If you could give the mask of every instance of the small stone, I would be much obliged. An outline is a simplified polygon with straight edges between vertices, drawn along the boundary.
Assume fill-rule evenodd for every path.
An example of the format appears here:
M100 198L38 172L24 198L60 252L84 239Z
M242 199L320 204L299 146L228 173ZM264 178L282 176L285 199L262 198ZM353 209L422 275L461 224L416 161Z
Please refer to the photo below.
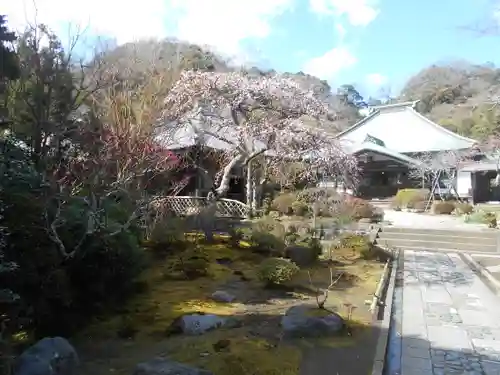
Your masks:
M234 301L235 301L236 297L233 295L225 291L221 290L219 291L215 291L211 296L212 299L217 302L221 302L230 303Z

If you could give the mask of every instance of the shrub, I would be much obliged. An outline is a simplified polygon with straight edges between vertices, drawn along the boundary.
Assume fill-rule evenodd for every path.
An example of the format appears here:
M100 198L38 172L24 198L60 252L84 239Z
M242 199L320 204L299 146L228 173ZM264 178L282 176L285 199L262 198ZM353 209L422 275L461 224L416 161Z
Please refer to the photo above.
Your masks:
M298 272L299 268L296 264L291 261L287 259L279 258L270 258L263 261L259 267L258 272L259 280L263 281L267 286L277 285L281 285L291 280Z
M462 215L470 214L474 211L474 207L470 204L469 203L457 202L455 205L455 209L457 213L457 214Z
M201 277L207 276L209 272L210 259L208 255L200 246L195 246L183 252L178 255L178 257L173 259L172 266L172 271L181 273L186 278L190 280L195 279Z
M339 195L335 189L329 188L308 188L297 192L297 200L301 200L305 202L310 204L321 201L337 201L337 202L341 200Z
M400 199L395 196L391 198L390 205L391 209L392 209L395 211L401 211L402 209L402 204L400 200Z
M433 203L432 207L432 211L434 214L438 214L449 215L454 211L455 207L455 203L451 201L438 201Z
M414 203L413 208L419 212L424 212L426 210L427 206L427 201L418 201Z
M316 258L316 259L322 254L323 248L321 242L318 238L310 236L309 236L302 239L297 243L307 248L313 253Z
M79 328L96 314L119 305L131 293L136 291L136 279L145 264L144 253L140 247L138 222L133 222L125 231L116 231L130 216L134 207L122 197L119 202L111 198L102 201L102 210L94 213L94 219L100 226L88 234L87 205L80 196L64 196L64 203L61 208L57 233L68 252L79 246L73 257L65 257L48 233L46 213L50 220L58 210L47 200L48 186L43 176L37 173L28 160L24 160L20 157L6 162L7 153L0 153L0 202L4 203L0 217L0 228L7 228L9 234L2 249L5 263L16 263L18 268L12 276L0 274L1 289L8 289L20 297L15 315L9 315L13 329L20 326L38 336L47 335L66 335Z
M345 249L351 249L355 253L359 254L363 259L371 259L373 256L373 246L370 241L368 236L359 234L346 234L340 237L340 246Z
M282 255L285 248L285 244L284 239L280 238L269 232L253 231L250 238L251 244L254 251L268 255L272 254L277 255Z
M293 210L292 206L295 201L296 201L296 197L295 194L291 193L282 193L273 200L272 204L272 208L275 210L279 212L283 215L291 215L293 214Z
M367 219L373 219L376 217L381 215L377 212L374 206L368 202L362 199L358 198L351 198L346 200L344 204L343 210L351 216L354 220Z
M394 204L402 208L413 208L416 202L427 201L431 192L427 189L400 189L394 198Z
M496 226L496 216L494 213L488 212L482 210L478 210L478 211L472 213L464 217L464 221L467 223L482 224L486 224L491 227Z
M341 247L346 248L351 248L357 250L367 246L369 244L369 240L367 236L360 234L350 233L346 233L348 234L343 234L340 238L340 243Z
M240 241L244 240L246 236L246 235L245 231L241 228L235 228L231 227L228 232L229 234L229 239L230 245L234 248L238 248L240 245Z
M183 218L173 217L175 216L170 216L155 222L150 230L144 245L153 250L158 255L165 255L174 251L181 251L187 249L187 241L185 235L187 228L186 224Z
M299 216L305 216L308 214L309 208L308 204L303 201L299 200L298 200L292 203L292 210L294 215Z

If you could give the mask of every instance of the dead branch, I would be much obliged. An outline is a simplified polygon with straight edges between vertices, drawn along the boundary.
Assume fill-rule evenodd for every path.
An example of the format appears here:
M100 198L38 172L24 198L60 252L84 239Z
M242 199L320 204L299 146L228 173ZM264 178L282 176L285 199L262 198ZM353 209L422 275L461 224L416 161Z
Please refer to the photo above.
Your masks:
M343 271L334 281L334 275L333 268L331 267L329 268L330 276L330 283L327 288L322 291L321 291L319 287L315 287L314 283L313 283L310 271L308 271L308 276L311 288L315 289L315 296L318 307L318 308L323 309L328 297L329 292L332 287L338 283L338 282L344 274Z

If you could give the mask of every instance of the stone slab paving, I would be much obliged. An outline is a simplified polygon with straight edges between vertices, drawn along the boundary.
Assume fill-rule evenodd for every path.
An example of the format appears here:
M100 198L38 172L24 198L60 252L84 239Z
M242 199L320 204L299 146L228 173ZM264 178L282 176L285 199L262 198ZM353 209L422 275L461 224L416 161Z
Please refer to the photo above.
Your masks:
M399 273L400 283L402 287L401 332L401 375L425 374L440 375L500 375L500 301L472 271L458 254L404 251L403 258L403 268Z

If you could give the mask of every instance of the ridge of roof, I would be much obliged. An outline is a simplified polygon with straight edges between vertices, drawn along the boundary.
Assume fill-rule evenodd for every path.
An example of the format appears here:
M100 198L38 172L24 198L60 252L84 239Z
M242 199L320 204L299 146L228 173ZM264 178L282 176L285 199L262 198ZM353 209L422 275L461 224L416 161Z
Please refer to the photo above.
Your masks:
M414 101L412 102L406 102L374 107L373 111L365 117L350 127L337 134L335 138L338 138L353 131L360 127L367 122L377 116L381 114L381 109L403 108L407 111L409 111L427 123L440 131L449 135L455 138L471 143L471 145L477 143L477 141L473 139L466 137L460 135L451 131L436 123L426 117L415 110L415 106L420 101Z

